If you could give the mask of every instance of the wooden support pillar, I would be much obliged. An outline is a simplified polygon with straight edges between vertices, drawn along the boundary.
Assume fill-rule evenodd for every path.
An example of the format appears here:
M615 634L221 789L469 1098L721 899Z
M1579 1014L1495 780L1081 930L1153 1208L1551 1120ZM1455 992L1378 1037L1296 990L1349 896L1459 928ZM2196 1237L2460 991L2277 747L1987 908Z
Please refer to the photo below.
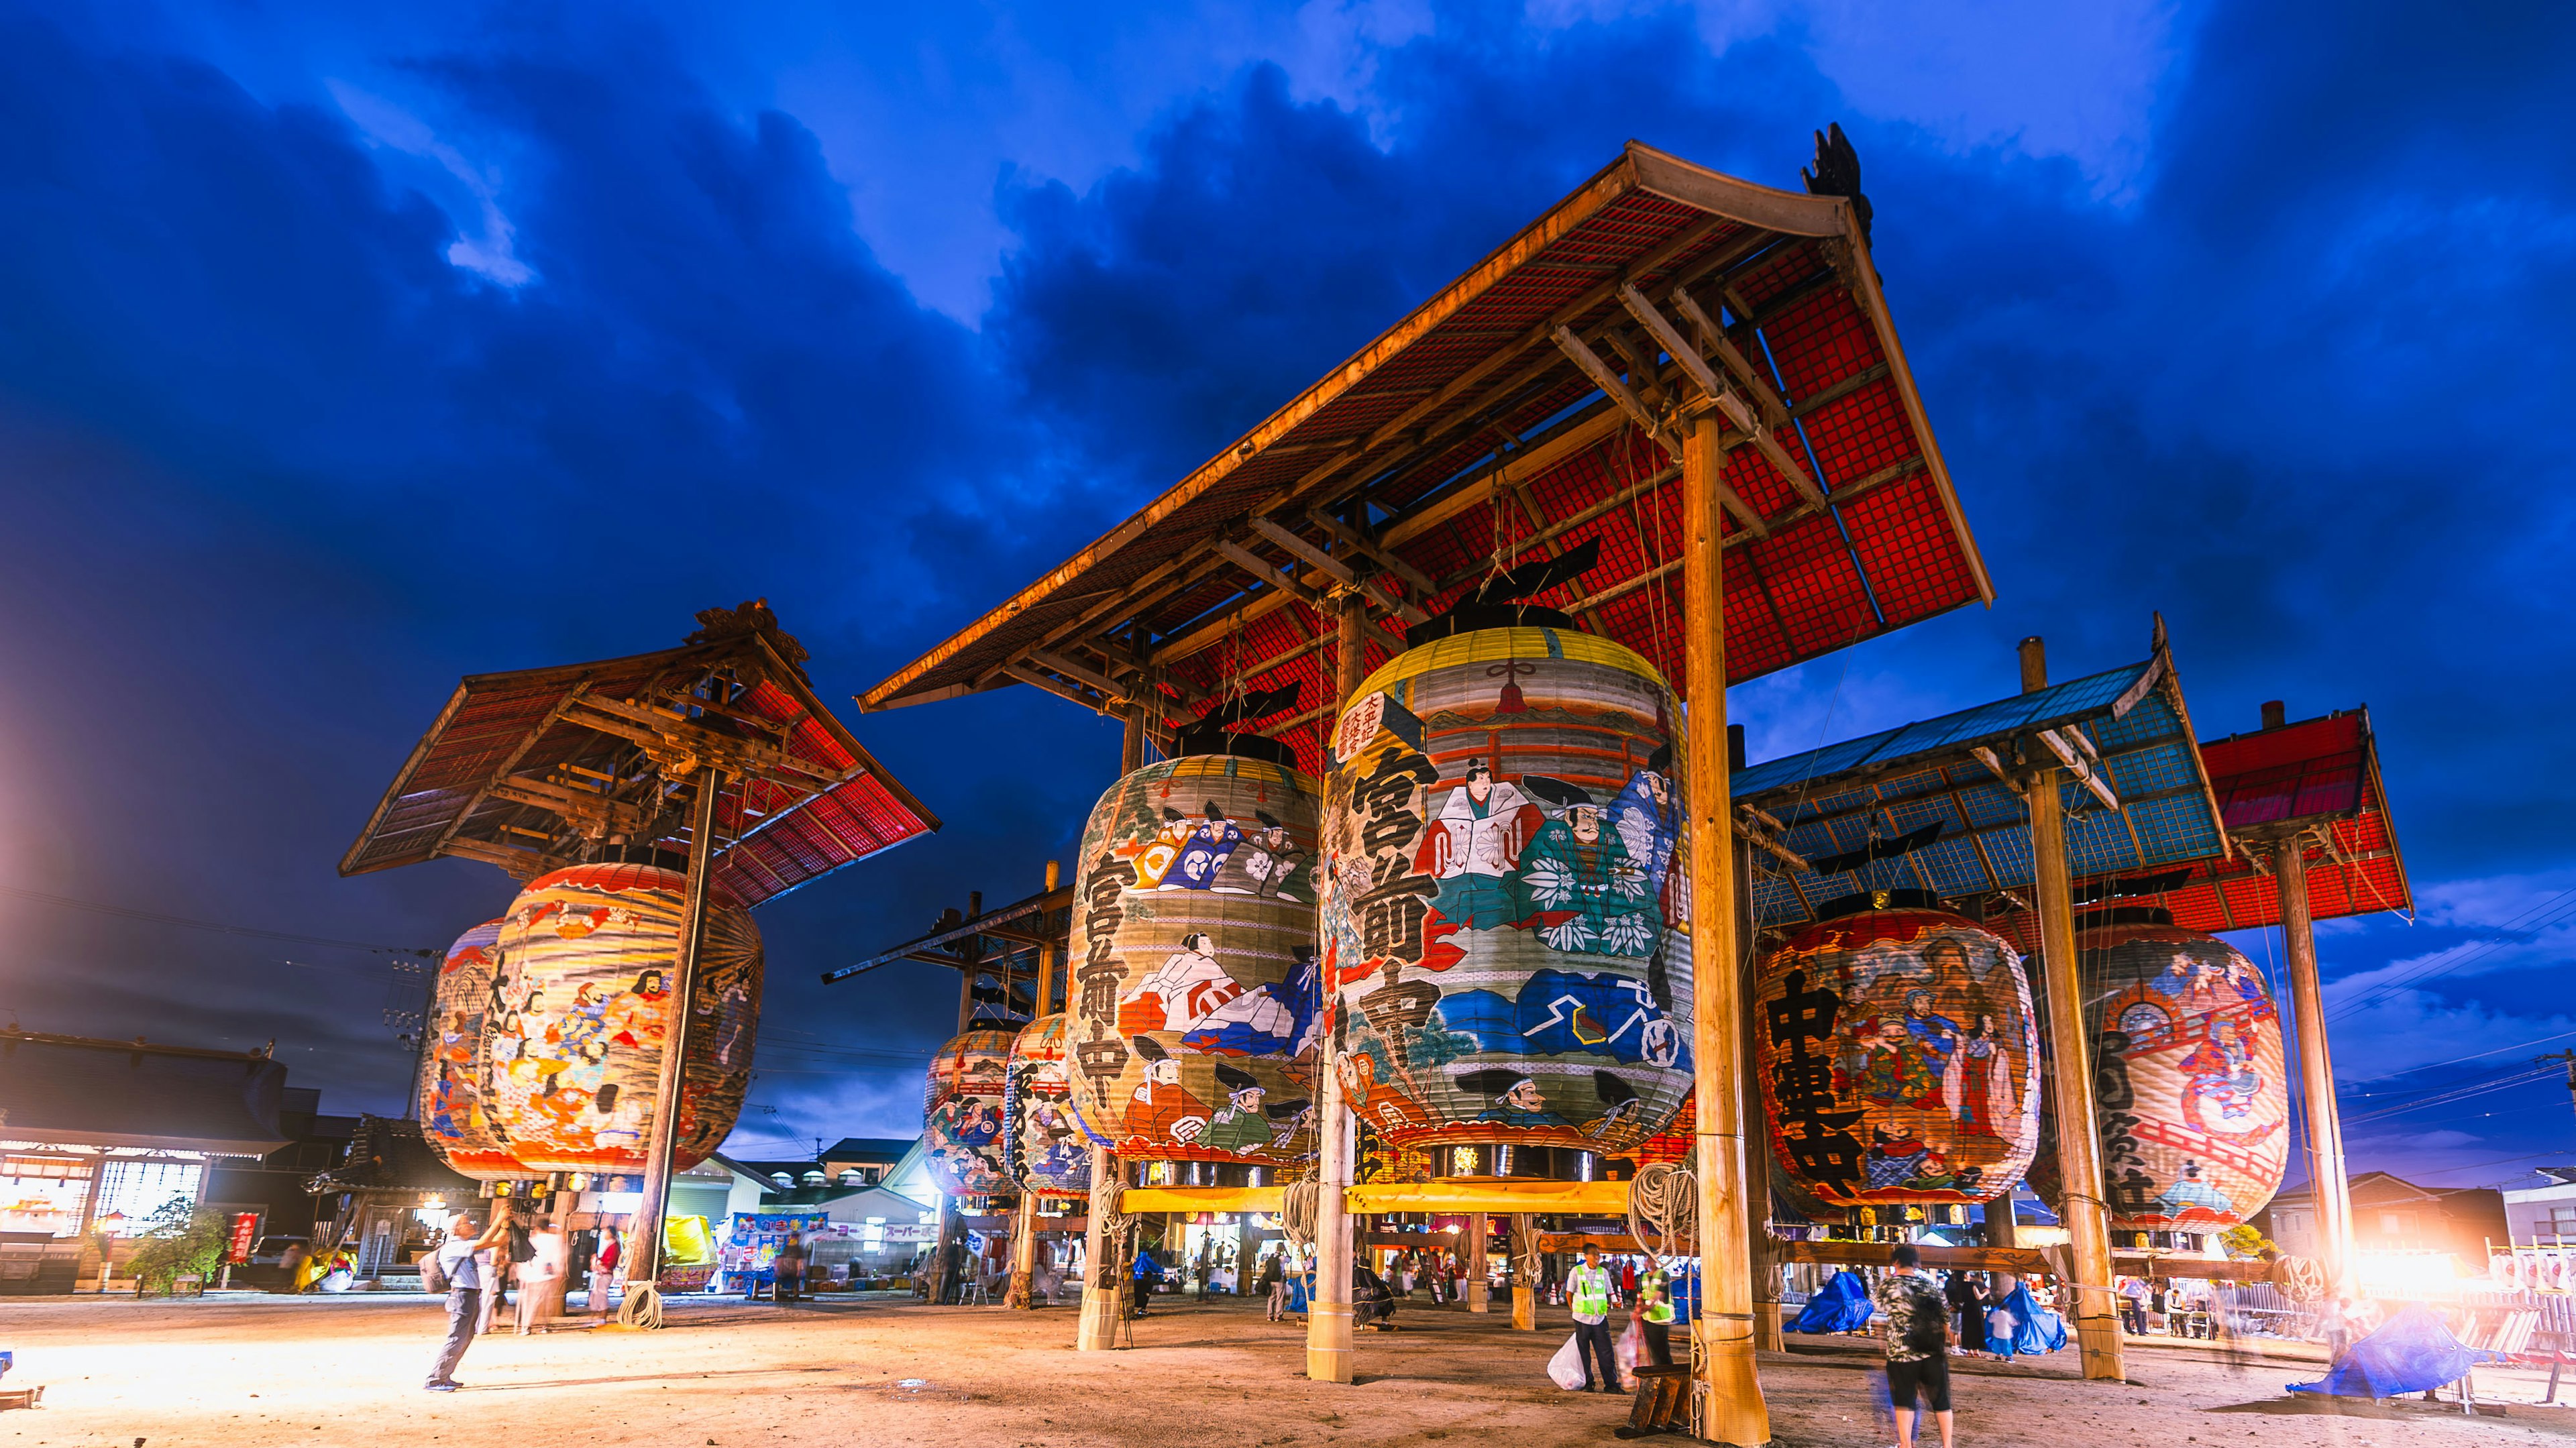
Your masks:
M1465 1266L1466 1283L1464 1297L1467 1310L1474 1313L1490 1313L1489 1256L1491 1216L1480 1211L1470 1217L1468 1251Z
M1091 1150L1091 1171L1094 1188L1086 1226L1084 1273L1076 1345L1078 1351L1101 1351L1113 1348L1123 1309L1121 1301L1123 1264L1113 1260L1115 1244L1106 1231L1107 1212L1101 1209L1104 1201L1115 1203L1116 1191L1103 1191L1101 1183L1124 1184L1125 1165L1106 1147L1094 1146Z
M1747 1220L1747 1260L1752 1286L1752 1340L1755 1351L1785 1351L1780 1296L1780 1270L1772 1244L1770 1222L1772 1150L1758 1077L1760 1017L1752 1003L1758 999L1759 953L1756 941L1751 880L1752 846L1739 838L1733 846L1740 967L1739 982L1743 1036L1742 1114L1750 1129L1745 1148L1746 1192L1752 1208ZM1729 770L1740 773L1747 765L1744 726L1730 722L1727 729Z
M670 1004L639 1204L624 1259L627 1299L641 1315L658 1299L658 1279L686 1057L712 885L712 861L718 802L726 776L709 764L697 770L686 890L675 975L668 997Z
M2272 858L2297 1034L2298 1062L2306 1108L2307 1164L2330 1294L2347 1295L2354 1291L2352 1215L2315 944L2306 870L2305 839L2303 835L2277 842Z
M1514 1214L1509 1227L1513 1328L1520 1331L1536 1331L1536 1266L1525 1259L1525 1245L1534 1239L1530 1214Z
M1773 1435L1754 1363L1752 1278L1747 1253L1750 1225L1758 1220L1748 1189L1744 1127L1743 999L1738 960L1736 883L1727 729L1720 495L1725 458L1718 417L1710 410L1690 420L1683 448L1684 606L1687 705L1684 721L1692 934L1692 972L1701 1302L1691 1326L1706 1390L1697 1422L1702 1439L1732 1445L1766 1445Z
M1120 771L1121 778L1141 767L1144 762L1146 739L1144 707L1140 704L1130 704L1124 717Z
M1344 1195L1353 1180L1356 1149L1355 1119L1344 1094L1339 1068L1340 1004L1328 993L1324 1007L1330 1015L1323 1046L1319 1157L1319 1191L1314 1226L1317 1260L1308 1320L1306 1376L1317 1382L1350 1383L1353 1379L1352 1269L1355 1249L1352 1219ZM1361 598L1347 592L1341 596L1336 645L1335 716L1349 707L1364 678L1365 617Z
M2068 1233L2075 1275L2067 1296L2080 1347L2083 1376L2089 1380L2124 1380L2123 1342L2112 1291L2114 1283L2106 1206L2100 1195L2103 1178L2092 1065L2092 1043L2086 1026L2073 925L2072 887L2064 835L2060 768L2033 763L2022 784L2029 817L2034 869L2033 897L2037 912L2050 1032L2060 1176L2065 1185L2061 1216ZM2043 641L2033 636L2020 642L2021 683L2026 694L2048 686Z
M2001 1248L2017 1247L2017 1222L2014 1215L2012 1192L2019 1190L2017 1184L2002 1197L1986 1205L1986 1223L1985 1246Z

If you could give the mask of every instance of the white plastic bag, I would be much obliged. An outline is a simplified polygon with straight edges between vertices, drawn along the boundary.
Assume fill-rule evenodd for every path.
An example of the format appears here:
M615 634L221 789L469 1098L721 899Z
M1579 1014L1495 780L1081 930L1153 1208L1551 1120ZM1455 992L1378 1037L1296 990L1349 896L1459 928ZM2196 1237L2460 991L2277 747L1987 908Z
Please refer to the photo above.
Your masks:
M1614 1345L1614 1360L1621 1379L1620 1386L1623 1390L1633 1391L1636 1385L1634 1369L1645 1353L1642 1329L1637 1319L1632 1318Z
M1548 1363L1548 1375L1562 1390L1579 1391L1585 1387L1588 1376L1582 1362L1577 1337L1570 1335Z

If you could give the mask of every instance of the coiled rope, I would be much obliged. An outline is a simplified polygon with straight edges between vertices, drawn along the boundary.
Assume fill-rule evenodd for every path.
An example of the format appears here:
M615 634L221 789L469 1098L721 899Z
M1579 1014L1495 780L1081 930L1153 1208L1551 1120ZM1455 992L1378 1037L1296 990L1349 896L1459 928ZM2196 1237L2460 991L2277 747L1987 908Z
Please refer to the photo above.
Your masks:
M1664 1257L1678 1244L1695 1239L1698 1214L1698 1190L1694 1173L1675 1164L1657 1163L1642 1167L1630 1184L1626 1210L1628 1230L1658 1272L1664 1270Z
M1320 1203L1321 1183L1310 1177L1287 1184L1283 1193L1282 1212L1282 1231L1292 1245L1303 1251L1312 1249L1315 1243L1316 1221Z
M623 1327L639 1330L659 1330L663 1325L663 1303L657 1287L652 1281L630 1283L617 1313L617 1322Z

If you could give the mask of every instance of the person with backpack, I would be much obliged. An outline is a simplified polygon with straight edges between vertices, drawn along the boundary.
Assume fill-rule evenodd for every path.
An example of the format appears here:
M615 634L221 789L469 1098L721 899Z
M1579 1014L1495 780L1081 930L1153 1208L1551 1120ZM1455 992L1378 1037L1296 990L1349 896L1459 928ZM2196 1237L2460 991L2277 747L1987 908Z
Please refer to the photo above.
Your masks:
M1943 1448L1953 1448L1953 1413L1947 1354L1954 1337L1944 1299L1921 1269L1920 1249L1909 1243L1894 1247L1891 1268L1871 1292L1882 1323L1888 1391L1897 1429L1897 1448L1915 1448L1918 1400L1935 1415Z
M1274 1252L1263 1258L1256 1286L1266 1296L1266 1320L1273 1323L1285 1321L1287 1301L1286 1278L1282 1252Z
M495 1210L490 1226L477 1237L470 1214L461 1211L449 1217L446 1240L423 1264L423 1284L429 1291L445 1291L448 1327L425 1390L451 1393L460 1387L452 1375L484 1318L480 1254L506 1240L514 1224L507 1210Z

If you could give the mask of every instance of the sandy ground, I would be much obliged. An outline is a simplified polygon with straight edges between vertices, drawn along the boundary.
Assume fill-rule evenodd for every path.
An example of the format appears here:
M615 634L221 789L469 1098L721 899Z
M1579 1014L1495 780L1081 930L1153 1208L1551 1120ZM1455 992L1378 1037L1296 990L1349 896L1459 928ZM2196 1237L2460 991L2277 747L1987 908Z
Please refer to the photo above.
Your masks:
M1333 1388L1304 1380L1301 1329L1264 1324L1256 1306L1229 1302L1161 1308L1137 1326L1133 1350L1094 1356L1071 1352L1073 1310L934 1309L889 1301L803 1305L687 1303L661 1333L574 1332L478 1340L459 1373L467 1391L432 1395L419 1390L443 1320L426 1297L330 1299L239 1298L177 1303L48 1299L0 1303L0 1347L17 1355L3 1387L47 1386L43 1409L0 1413L0 1448L179 1448L183 1445L510 1445L997 1445L1038 1448L1420 1444L1458 1438L1529 1446L1608 1443L1627 1402L1557 1391L1542 1368L1568 1330L1561 1310L1543 1314L1539 1333L1513 1333L1507 1318L1418 1306L1399 1313L1405 1332L1360 1335L1360 1384ZM2536 1406L2538 1377L2482 1369L2479 1392L2509 1400L2500 1415L2359 1406L2331 1416L2282 1397L2283 1382L2315 1376L2313 1363L2225 1363L2204 1349L2133 1348L2130 1386L2077 1382L2071 1351L2011 1366L1965 1364L1958 1373L1960 1442L2086 1448L2325 1444L2348 1448L2576 1439L2576 1409ZM1873 1398L1875 1358L1858 1339L1792 1340L1799 1347L1761 1362L1778 1441L1793 1448L1886 1448L1893 1436Z

